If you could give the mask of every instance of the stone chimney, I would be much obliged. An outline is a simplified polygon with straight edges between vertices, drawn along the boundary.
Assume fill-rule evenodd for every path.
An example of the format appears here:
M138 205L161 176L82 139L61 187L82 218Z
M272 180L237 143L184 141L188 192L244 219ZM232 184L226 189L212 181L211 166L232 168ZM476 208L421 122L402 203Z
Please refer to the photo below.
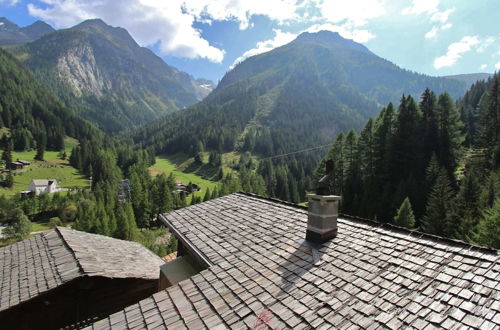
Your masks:
M329 195L308 194L308 219L306 236L306 240L313 243L321 244L336 237L337 233L337 223L339 203L341 199L341 196Z

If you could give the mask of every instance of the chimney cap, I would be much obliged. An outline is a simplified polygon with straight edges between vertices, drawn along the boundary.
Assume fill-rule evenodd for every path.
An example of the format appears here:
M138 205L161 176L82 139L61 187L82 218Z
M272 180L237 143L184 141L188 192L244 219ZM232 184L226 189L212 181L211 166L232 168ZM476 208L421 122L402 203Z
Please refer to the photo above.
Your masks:
M308 199L324 200L328 201L332 201L336 200L340 201L342 198L341 196L333 195L325 195L311 194L307 194Z
M325 168L325 173L323 177L317 182L316 187L316 194L319 195L331 195L330 184L331 179L333 178L334 164L333 159L332 161L331 159L326 161Z

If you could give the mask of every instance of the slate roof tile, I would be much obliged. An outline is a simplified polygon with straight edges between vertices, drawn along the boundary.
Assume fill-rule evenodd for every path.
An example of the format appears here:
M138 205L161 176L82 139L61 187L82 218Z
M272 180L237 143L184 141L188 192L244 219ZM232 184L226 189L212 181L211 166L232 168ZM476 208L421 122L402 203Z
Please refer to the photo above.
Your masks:
M339 232L336 238L318 247L312 245L304 240L308 212L303 208L246 194L234 194L162 215L165 222L183 235L184 239L214 265L189 279L155 295L154 300L161 299L162 308L157 307L160 314L176 317L174 324L166 321L168 329L186 325L186 319L192 328L221 326L235 328L255 327L296 328L398 328L407 326L417 328L500 327L500 287L498 283L498 252L475 247L462 243L350 217L341 216L338 221ZM140 310L140 303L130 307ZM476 282L476 275L485 279ZM149 314L140 314L147 320ZM203 320L203 327L197 320Z
M81 276L99 276L113 278L124 278L129 277L151 279L157 279L159 275L159 266L163 263L161 259L145 248L140 244L82 232L63 227L58 227L25 240L0 248L0 311L5 310L35 297Z

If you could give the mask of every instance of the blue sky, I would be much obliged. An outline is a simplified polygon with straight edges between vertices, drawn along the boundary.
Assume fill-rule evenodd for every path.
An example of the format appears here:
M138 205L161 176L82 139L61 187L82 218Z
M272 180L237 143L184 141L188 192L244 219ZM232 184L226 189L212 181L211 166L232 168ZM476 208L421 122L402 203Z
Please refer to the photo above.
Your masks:
M393 62L406 69L431 75L443 75L482 72L493 72L500 69L500 12L498 0L403 0L397 1L379 0L158 0L0 0L0 16L5 16L22 27L41 18L56 28L70 27L88 18L100 18L109 24L126 28L138 43L151 49L168 63L197 77L203 77L218 81L232 66L248 57L274 48L289 42L303 31L331 30L365 45L376 54Z

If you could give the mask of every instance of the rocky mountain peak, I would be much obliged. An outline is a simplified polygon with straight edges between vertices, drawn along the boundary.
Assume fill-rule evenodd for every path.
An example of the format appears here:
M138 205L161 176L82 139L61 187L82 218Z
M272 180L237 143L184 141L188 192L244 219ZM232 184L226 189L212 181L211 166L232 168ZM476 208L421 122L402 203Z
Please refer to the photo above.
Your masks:
M297 43L310 43L319 44L328 47L340 47L352 50L359 51L371 54L370 50L363 45L356 42L350 39L343 38L338 32L335 32L323 30L313 33L305 32L299 35L294 42Z

